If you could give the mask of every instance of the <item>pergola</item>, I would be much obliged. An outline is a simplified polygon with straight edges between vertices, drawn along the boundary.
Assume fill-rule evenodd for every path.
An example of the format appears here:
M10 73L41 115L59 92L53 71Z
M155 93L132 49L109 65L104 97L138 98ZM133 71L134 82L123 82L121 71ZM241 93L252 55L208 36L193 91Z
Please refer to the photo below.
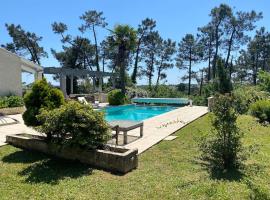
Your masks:
M112 79L113 87L115 86L115 79L117 78L117 74L115 73L105 72L97 71L93 71L85 69L75 69L69 68L49 67L45 67L43 71L44 74L51 74L58 75L60 78L60 88L64 94L66 96L67 96L66 89L66 81L67 75L70 79L70 91L72 95L73 93L73 81L74 77L82 78L87 76L93 78L94 91L96 91L95 84L96 86L95 81L97 77L99 80L98 92L102 92L102 79L105 77L109 77Z

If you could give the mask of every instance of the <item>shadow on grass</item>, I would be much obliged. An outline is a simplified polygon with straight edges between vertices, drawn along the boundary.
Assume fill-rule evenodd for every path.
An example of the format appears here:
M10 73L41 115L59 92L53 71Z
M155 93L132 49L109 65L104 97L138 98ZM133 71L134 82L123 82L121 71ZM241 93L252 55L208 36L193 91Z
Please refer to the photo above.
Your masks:
M211 168L208 170L210 175L212 179L222 180L235 181L241 181L243 179L244 175L244 174L241 170L237 169L222 170L220 169Z
M17 174L25 177L25 182L33 184L34 183L38 183L57 184L61 180L67 178L78 178L82 176L92 174L93 169L89 167L89 165L84 164L74 161L70 161L58 158L51 157L41 153L32 152L28 151L18 151L6 156L2 160L3 162L12 163L25 163L29 165Z
M209 163L204 161L202 161L198 159L199 160L193 160L193 163L196 164L201 165L204 170L208 171L209 174L211 179L223 180L232 181L240 181L245 177L244 170L242 169L234 169L224 170L220 169Z
M47 158L49 157L44 154L30 151L20 150L17 151L6 156L2 158L2 161L8 163L31 163L36 162Z

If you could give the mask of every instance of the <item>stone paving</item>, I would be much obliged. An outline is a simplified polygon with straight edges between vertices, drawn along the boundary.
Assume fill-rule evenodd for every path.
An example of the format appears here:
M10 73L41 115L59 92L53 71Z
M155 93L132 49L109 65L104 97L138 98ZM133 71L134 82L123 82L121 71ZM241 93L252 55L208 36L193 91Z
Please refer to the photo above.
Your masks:
M21 113L16 115L10 115L7 117L12 118L18 121L18 123L10 125L8 125L0 126L0 146L2 146L6 144L5 142L6 140L6 135L15 134L23 133L36 134L41 134L30 128L24 125Z
M144 120L144 136L141 138L124 146L127 148L138 148L138 152L139 154L143 152L154 145L158 143L164 139L168 136L174 133L188 124L193 121L208 113L208 108L203 106L185 106L163 114L159 115L155 117ZM139 136L139 130L134 130L127 133L130 135Z
M188 107L190 106L185 106L163 114L159 115L155 117L144 120L144 133L143 137L139 138L140 133L139 132L139 128L128 132L129 137L128 141L129 143L123 147L132 149L137 147L139 154L143 152L154 145L158 143L170 135L174 133L188 124L193 121L204 115L208 112L208 108L201 106L196 106ZM41 134L30 128L25 126L22 119L22 117L19 113L18 115L10 115L9 117L13 118L19 121L19 123L10 125L0 126L0 146L5 145L6 135L13 134L25 133L32 134ZM122 143L121 139L124 135L119 135L120 143Z

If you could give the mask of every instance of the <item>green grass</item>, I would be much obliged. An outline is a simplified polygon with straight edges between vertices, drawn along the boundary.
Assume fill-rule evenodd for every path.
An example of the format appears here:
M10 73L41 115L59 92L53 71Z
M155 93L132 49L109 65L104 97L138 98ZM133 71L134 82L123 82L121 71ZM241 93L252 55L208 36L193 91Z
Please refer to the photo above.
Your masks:
M5 146L0 148L0 199L187 199L270 199L270 127L265 127L258 124L251 116L241 116L238 123L246 134L244 140L244 145L255 144L260 144L260 151L245 163L246 167L241 175L232 173L222 178L214 177L210 175L205 167L201 165L198 159L199 152L197 145L197 141L200 135L210 130L210 123L209 116L205 116L189 125L177 132L178 138L173 141L163 141L139 156L139 168L123 176L114 175L100 170L92 169L85 165L70 162L49 157L43 154L20 150L11 146Z

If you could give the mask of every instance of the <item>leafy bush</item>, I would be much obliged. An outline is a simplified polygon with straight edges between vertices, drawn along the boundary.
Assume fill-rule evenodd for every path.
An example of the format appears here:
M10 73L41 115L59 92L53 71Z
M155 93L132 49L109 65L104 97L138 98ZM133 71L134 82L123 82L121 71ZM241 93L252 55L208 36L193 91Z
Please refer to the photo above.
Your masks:
M216 96L215 104L213 107L213 112L212 125L214 129L211 134L209 138L204 138L200 144L200 148L202 151L202 159L209 162L211 168L214 169L226 170L231 169L237 169L240 165L243 158L245 158L241 156L242 149L243 151L241 140L242 135L239 130L236 123L237 117L237 113L233 107L233 101L232 97L220 95L221 96Z
M260 71L258 76L259 80L259 84L260 88L264 91L266 91L270 93L270 74L269 72L261 71Z
M121 90L116 89L111 91L108 94L108 101L110 105L121 105L125 104L126 100L127 102L127 97L123 94L122 94Z
M0 108L7 108L8 106L8 102L7 97L3 97L1 98L0 99Z
M199 96L195 95L194 96L190 96L191 100L192 98L193 104L193 105L202 106L207 106L208 100L207 102L207 97L203 96Z
M29 92L24 96L24 100L26 108L26 110L24 114L23 113L23 118L26 125L31 126L35 126L40 125L40 123L37 119L36 117L40 112L40 108L52 110L51 109L57 108L64 104L64 97L61 91L50 86L45 79L44 79L34 83L31 92Z
M90 149L99 148L108 141L109 135L109 129L102 112L94 111L91 106L87 105L83 105L75 101L71 101L64 105L59 108L49 111L44 109L37 117L40 122L41 122L41 126L36 129L47 135L47 139L52 142L57 144L66 145L77 146L83 148Z
M241 114L247 113L248 110L250 105L251 104L259 100L267 99L269 95L267 92L264 92L257 89L259 88L252 86L240 86L233 91L234 101L236 111Z
M18 96L10 96L8 97L4 97L0 98L0 108L15 107L20 107L24 105L23 98Z
M270 122L270 100L260 100L250 105L250 109L251 115L252 115L257 118L258 118L260 122Z
M126 94L129 99L131 99L135 97L148 97L148 91L142 88L128 87L126 89Z
M156 87L154 87L156 88L152 90L150 94L151 97L156 98L172 98L183 97L183 93L178 91L177 88L178 87L166 85L160 85Z
M8 97L8 107L20 107L24 105L24 102L22 97L18 96L12 96Z

